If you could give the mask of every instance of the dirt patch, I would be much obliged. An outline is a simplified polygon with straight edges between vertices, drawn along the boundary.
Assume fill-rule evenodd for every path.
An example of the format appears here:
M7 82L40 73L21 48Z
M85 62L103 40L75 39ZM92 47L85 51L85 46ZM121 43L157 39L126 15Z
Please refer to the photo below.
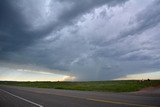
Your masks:
M140 91L135 92L135 94L144 94L153 95L160 96L160 85L159 85L152 87L148 87L140 90Z

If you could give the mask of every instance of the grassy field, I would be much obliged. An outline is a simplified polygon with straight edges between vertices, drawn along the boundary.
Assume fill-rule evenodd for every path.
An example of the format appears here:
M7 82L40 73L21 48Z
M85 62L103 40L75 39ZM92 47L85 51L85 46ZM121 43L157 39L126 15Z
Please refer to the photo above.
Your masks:
M137 91L143 88L154 86L160 85L160 80L155 80L140 82L132 80L119 80L115 81L99 81L83 82L21 82L5 81L0 81L0 85L6 85L17 86L28 87L45 88L62 89L70 90L74 90L91 91L95 91L112 92L126 92Z

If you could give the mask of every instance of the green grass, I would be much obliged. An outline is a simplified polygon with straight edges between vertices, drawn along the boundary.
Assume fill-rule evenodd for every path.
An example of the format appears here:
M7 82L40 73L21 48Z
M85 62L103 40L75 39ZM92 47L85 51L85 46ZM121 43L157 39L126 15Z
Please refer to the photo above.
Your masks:
M5 81L0 81L0 85L6 85L17 86L28 87L45 88L61 89L72 90L90 91L94 91L111 92L126 92L137 91L143 88L154 86L160 85L160 80L156 80L140 82L133 80L119 80L117 81L98 81L82 82L21 82Z

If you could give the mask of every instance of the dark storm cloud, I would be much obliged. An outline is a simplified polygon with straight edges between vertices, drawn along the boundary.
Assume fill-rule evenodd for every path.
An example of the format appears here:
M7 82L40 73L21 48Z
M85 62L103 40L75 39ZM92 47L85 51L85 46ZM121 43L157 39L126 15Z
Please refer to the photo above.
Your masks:
M87 1L76 1L72 0L66 1L59 1L60 3L63 2L73 3L69 10L63 10L63 12L59 17L57 22L52 22L54 23L49 24L42 29L38 29L33 31L30 31L28 30L30 26L28 24L24 17L20 11L23 7L14 6L16 3L21 1L16 1L2 0L0 4L0 14L1 12L0 19L0 56L2 59L6 57L7 59L7 55L14 52L18 51L21 49L23 49L31 45L35 42L44 37L52 31L56 29L57 28L62 28L68 24L72 22L72 20L79 16L79 15L89 11L90 10L101 5L103 5L106 3L108 3L110 5L115 5L124 2L124 0L122 1L116 1L118 0L112 1L112 0L107 1L103 0L95 1L94 2L89 0ZM51 7L54 2L53 0L51 3Z
M17 10L13 8L12 7L11 5L8 1L4 0L2 2L1 0L0 7L0 14L1 12L0 17L0 52L1 54L6 51L10 50L13 51L20 47L18 44L15 43L21 42L20 43L22 46L24 41L24 45L25 44L27 40L26 36L25 35L24 37L25 33L23 28L26 27L26 23L24 23L23 18L23 16L19 14Z
M122 2L123 1L119 1L117 2L110 0L112 1L99 0L98 2L88 1L79 1L81 2L75 1L69 1L70 3L74 3L73 4L69 10L65 11L59 16L59 20L46 26L42 29L34 31L28 31L29 26L28 25L20 11L21 8L18 8L14 7L14 2L7 0L3 0L0 4L0 14L1 12L0 19L0 30L1 35L0 38L1 54L10 51L16 51L29 45L30 45L36 40L40 38L45 36L58 27L62 27L71 22L72 22L73 19L83 13L88 12L88 10L92 9L100 5L105 5L103 4L108 3L111 5L115 5ZM69 2L67 1L60 1L63 2ZM51 4L55 2L53 0Z
M21 8L16 8L12 5L15 5L11 2L13 1L4 0L0 2L0 37L0 57L3 58L7 57L8 52L15 52L21 49L23 49L27 47L28 45L32 45L32 43L36 40L49 33L51 29L50 30L50 26L43 29L44 30L31 31L33 32L28 31L29 26L28 25L26 21L24 20L24 16L19 12Z
M124 0L67 0L44 1L38 0L20 1L22 0L10 1L5 0L0 3L0 63L6 62L5 64L1 64L2 68L7 63L17 65L17 68L26 69L33 69L37 70L42 69L51 72L75 76L77 80L99 80L112 79L135 73L154 71L160 69L158 65L160 63L159 48L160 43L158 37L160 33L158 29L160 26L159 22L160 22L160 1L148 1L144 3L144 6L140 5L145 1L136 1L132 0L128 1Z

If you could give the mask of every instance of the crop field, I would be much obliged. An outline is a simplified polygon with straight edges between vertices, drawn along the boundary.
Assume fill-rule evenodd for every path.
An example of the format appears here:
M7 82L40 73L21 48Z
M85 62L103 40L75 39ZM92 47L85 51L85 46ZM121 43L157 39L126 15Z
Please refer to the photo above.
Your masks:
M78 82L65 82L61 81L53 82L48 81L48 82L41 81L33 82L25 82L7 81L0 81L0 85L6 85L17 86L26 87L43 88L50 88L57 89L74 90L89 91L93 91L110 92L128 92L137 91L144 88L148 87L159 86L160 84L160 80L155 80L147 81L147 80L142 82L134 80L116 80L112 81L96 81Z

